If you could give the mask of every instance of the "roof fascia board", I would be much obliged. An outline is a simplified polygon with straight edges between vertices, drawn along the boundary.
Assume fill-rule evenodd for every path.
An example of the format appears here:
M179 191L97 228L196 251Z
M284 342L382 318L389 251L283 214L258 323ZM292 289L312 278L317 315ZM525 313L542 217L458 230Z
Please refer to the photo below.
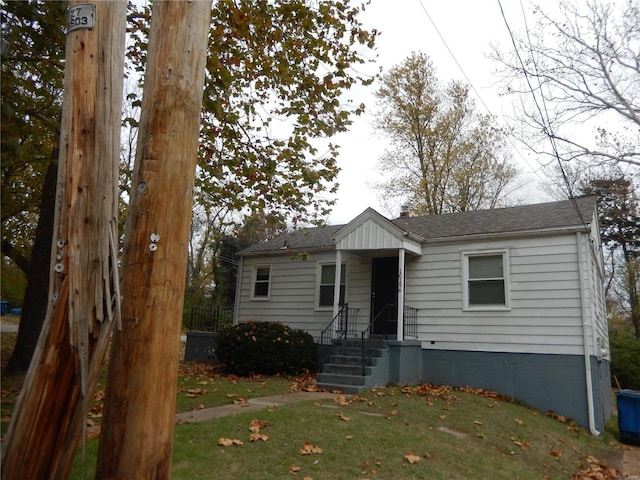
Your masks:
M425 241L427 244L464 242L471 240L479 240L513 238L545 236L556 234L572 234L576 232L588 232L584 225L579 226L522 231L475 234L468 235L433 238L429 238Z

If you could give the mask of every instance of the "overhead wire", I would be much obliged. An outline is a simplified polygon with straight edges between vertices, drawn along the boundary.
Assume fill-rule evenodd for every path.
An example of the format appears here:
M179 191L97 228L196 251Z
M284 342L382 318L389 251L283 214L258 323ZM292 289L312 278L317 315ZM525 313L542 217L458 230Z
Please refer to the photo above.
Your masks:
M571 201L574 208L577 213L582 224L588 232L589 230L588 226L578 206L577 201L565 170L562 163L553 132L544 95L541 95L541 100L544 107L544 112L539 102L526 67L521 55L512 30L507 19L502 5L501 0L497 0L503 19L510 36L516 57L522 68L523 74L529 88L535 106L540 116L544 128L543 131L548 138L552 147L554 156L557 161ZM537 62L533 53L529 31L526 21L526 15L521 0L520 2L521 8L525 23L525 29L530 48L532 64L537 78L539 79ZM537 90L542 91L542 85L539 81ZM589 242L592 249L593 245Z
M480 93L476 88L455 55L437 26L435 22L424 5L422 0L418 0L418 2L446 49L469 85L482 105L489 114L494 115L493 111L487 104ZM507 140L513 149L535 175L541 180L538 170L532 167L527 159L512 141L509 135L506 136Z

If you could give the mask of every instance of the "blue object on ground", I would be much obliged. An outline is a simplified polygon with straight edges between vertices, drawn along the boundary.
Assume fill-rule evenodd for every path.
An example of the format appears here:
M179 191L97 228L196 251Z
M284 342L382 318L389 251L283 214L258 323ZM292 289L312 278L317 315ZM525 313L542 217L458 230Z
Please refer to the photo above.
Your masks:
M618 413L618 425L620 433L620 440L625 443L640 444L640 391L627 389L616 392Z
M8 301L0 301L0 315L5 315L6 311L8 307L9 303Z
M16 307L18 308L12 308L9 310L10 314L15 315L21 315L22 313L22 308L20 307Z

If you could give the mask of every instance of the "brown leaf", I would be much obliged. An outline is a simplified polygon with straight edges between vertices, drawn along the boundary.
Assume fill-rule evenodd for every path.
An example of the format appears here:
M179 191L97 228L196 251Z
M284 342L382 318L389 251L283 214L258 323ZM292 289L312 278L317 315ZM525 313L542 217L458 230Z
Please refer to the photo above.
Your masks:
M266 427L270 425L270 423L266 421L262 421L257 419L253 419L250 424L249 430L254 433L258 433L261 429Z
M551 449L549 453L553 456L557 458L558 460L562 456L562 452L559 450L555 449Z
M346 416L341 412L334 415L338 417L342 420L345 421L350 421L351 419L351 417Z
M301 471L301 467L297 466L291 466L289 472L291 474L296 475Z
M336 402L341 406L348 406L350 402L347 400L345 396L341 395L342 396L335 397L334 400Z
M322 448L313 445L313 444L306 442L303 447L298 452L302 455L307 455L316 453L318 454L322 454L323 452Z
M269 437L266 435L255 432L255 433L250 434L249 439L250 442L255 442L259 440L266 441L267 441Z
M413 453L410 452L406 454L405 453L404 457L410 464L414 464L419 462L421 461L421 457L413 454Z
M234 446L239 446L243 445L243 444L242 440L225 438L222 437L218 439L218 445L227 447Z

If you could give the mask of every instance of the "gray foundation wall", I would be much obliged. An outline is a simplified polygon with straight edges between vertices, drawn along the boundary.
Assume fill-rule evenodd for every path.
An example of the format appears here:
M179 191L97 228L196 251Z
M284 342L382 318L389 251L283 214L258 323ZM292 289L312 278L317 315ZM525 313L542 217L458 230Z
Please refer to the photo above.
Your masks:
M489 389L519 400L543 412L550 410L558 414L572 419L585 428L589 429L589 421L584 356L567 355L528 354L431 350L422 350L422 381L430 383ZM594 416L597 429L602 432L605 424L611 413L611 397L609 363L592 357L590 363L594 397Z

